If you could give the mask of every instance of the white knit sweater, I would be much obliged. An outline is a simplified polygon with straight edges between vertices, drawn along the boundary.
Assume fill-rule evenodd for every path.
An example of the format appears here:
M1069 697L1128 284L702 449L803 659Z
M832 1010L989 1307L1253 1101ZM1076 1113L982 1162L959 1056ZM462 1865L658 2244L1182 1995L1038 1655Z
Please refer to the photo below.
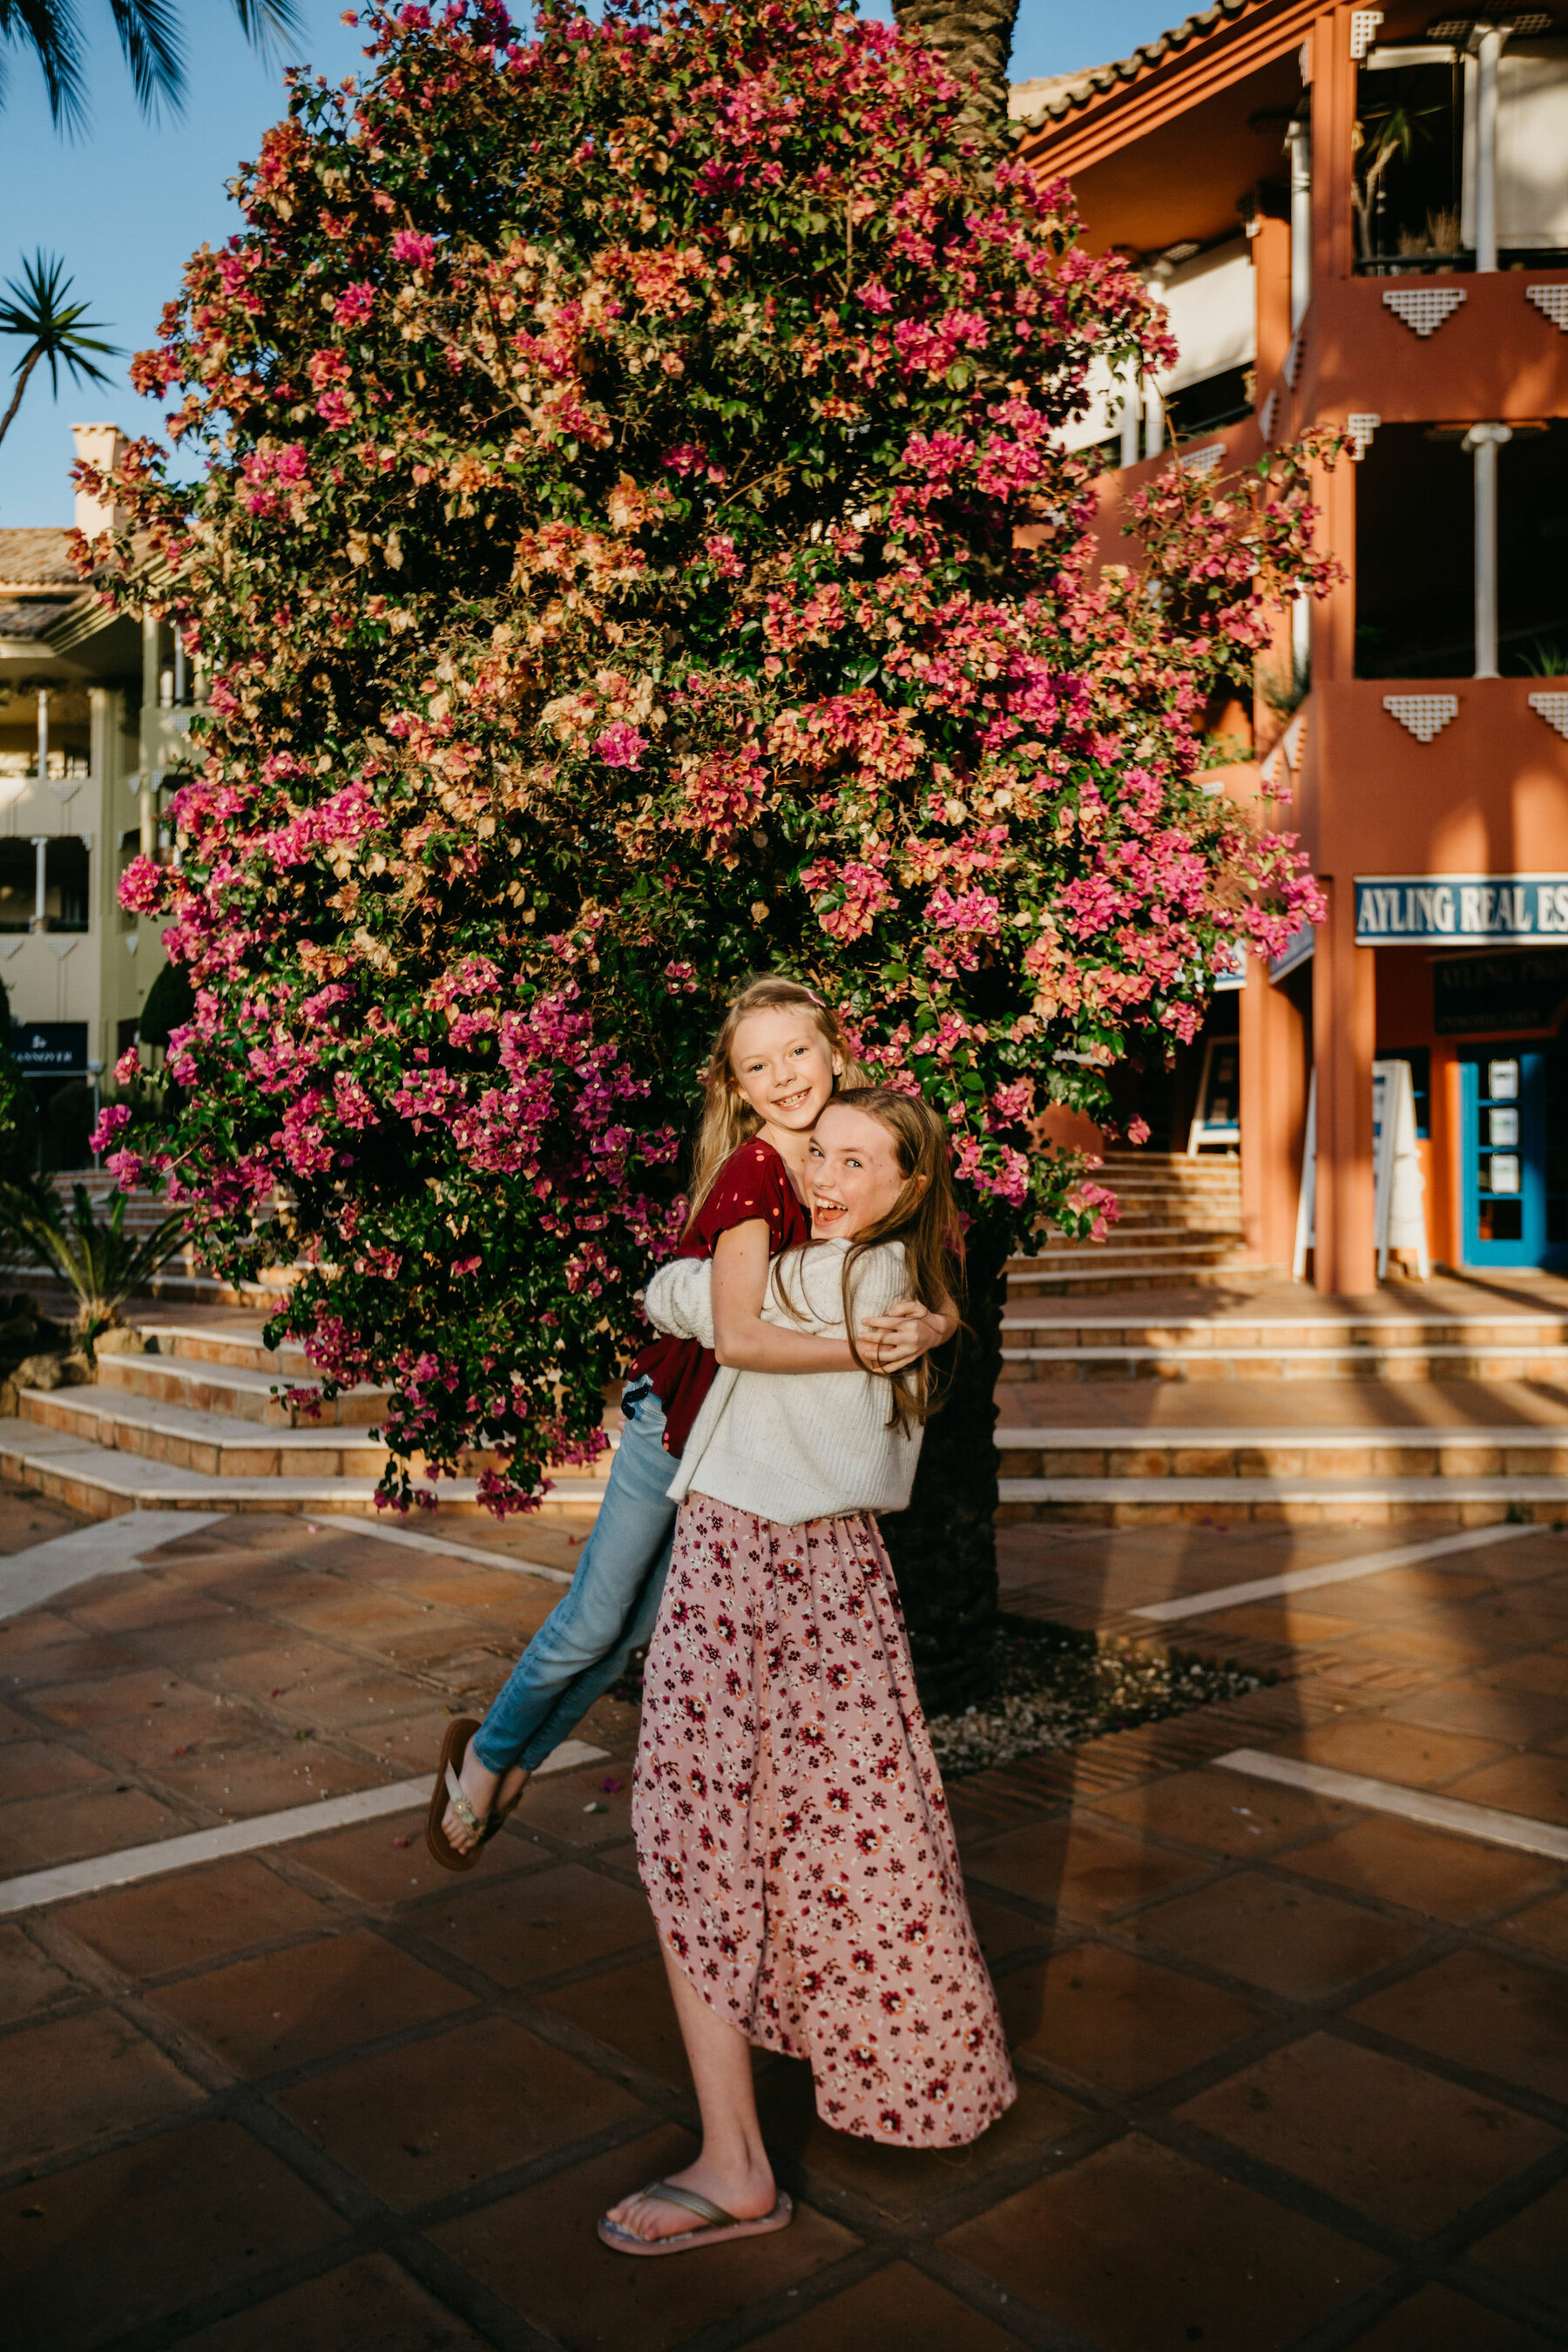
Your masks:
M721 1367L695 1423L668 1493L677 1500L691 1491L784 1525L858 1512L897 1512L908 1506L923 1431L889 1429L889 1387L886 1378L864 1372L777 1373ZM843 1339L843 1265L850 1242L817 1243L786 1252L771 1268L762 1318L773 1326ZM711 1262L687 1258L669 1261L649 1281L644 1307L658 1328L712 1347ZM907 1293L903 1244L889 1242L864 1252L853 1275L853 1325L887 1311Z

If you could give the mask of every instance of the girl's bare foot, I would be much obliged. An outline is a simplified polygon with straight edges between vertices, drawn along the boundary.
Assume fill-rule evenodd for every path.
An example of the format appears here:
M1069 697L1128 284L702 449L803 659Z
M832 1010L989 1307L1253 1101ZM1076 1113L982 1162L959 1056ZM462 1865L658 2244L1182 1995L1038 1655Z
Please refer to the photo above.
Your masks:
M482 1766L470 1741L458 1776L479 1829L469 1829L453 1804L448 1804L443 1818L443 1833L453 1849L464 1853L479 1843L483 1826L493 1811L507 1805L518 1795L529 1776L521 1765L514 1765L500 1775Z
M666 2176L673 2184L691 2189L738 2220L756 2220L773 2211L778 2198L773 2178L765 2162L749 2166L739 2163L731 2169L704 2157L687 2168ZM704 2227L689 2209L639 2191L609 2209L608 2218L647 2243Z

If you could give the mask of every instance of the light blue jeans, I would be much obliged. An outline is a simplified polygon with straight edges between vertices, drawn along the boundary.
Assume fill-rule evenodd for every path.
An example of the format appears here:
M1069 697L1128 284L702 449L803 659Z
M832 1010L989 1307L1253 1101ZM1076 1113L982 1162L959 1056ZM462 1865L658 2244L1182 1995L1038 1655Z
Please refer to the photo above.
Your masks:
M667 1493L675 1467L663 1444L665 1420L659 1400L646 1380L630 1383L621 1398L625 1423L595 1527L583 1550L572 1585L532 1639L488 1712L471 1745L485 1768L500 1774L516 1762L531 1771L573 1731L592 1705L620 1677L633 1651L647 1644L652 1634L669 1563L677 1507Z

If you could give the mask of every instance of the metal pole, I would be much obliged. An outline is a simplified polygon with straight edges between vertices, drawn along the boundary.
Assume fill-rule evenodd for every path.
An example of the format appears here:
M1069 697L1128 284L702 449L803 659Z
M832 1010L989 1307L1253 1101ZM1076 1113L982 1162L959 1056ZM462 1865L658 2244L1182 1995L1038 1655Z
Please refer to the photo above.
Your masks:
M186 656L183 641L176 628L174 638L174 699L175 707L184 707L186 700Z
M29 927L34 933L47 930L47 856L51 835L40 835L30 837L36 852L35 910Z
M1463 445L1472 454L1474 467L1474 589L1475 677L1494 677L1500 675L1498 664L1499 637L1497 537L1498 513L1498 447L1512 437L1510 426L1496 423L1480 423L1471 428Z
M48 690L40 687L37 698L37 775L40 782L47 777L49 744L48 708Z
M1495 272L1498 268L1497 218L1497 148L1499 65L1505 34L1500 27L1479 23L1474 33L1477 58L1476 159L1475 204L1476 271Z
M1303 120L1291 122L1286 134L1290 161L1290 322L1292 332L1299 327L1310 303L1311 267L1311 205L1310 131L1309 123Z
M1165 441L1165 407L1163 393L1156 380L1152 376L1146 380L1144 394L1144 438L1143 454L1146 458L1157 457L1163 454Z
M92 1099L93 1125L96 1131L100 1113L100 1083L105 1066L102 1060L89 1059L87 1066L92 1080ZM100 1169L101 1162L101 1154L95 1150L92 1155L94 1170Z
M1123 468L1136 464L1141 457L1141 411L1137 392L1135 388L1130 390L1121 413L1120 425L1121 446L1119 462Z

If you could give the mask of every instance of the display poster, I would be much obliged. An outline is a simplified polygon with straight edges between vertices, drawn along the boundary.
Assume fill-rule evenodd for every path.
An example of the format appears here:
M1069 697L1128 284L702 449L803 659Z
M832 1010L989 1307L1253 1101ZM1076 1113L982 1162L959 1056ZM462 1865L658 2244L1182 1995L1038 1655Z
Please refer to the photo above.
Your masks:
M1210 1038L1205 1044L1197 1103L1189 1130L1188 1156L1195 1156L1205 1148L1239 1145L1239 1038Z
M84 1023L13 1023L10 1034L11 1057L18 1069L30 1076L86 1075L87 1067L88 1024Z
M1430 1279L1431 1271L1411 1065L1405 1060L1379 1060L1373 1068L1374 1228L1377 1280L1386 1279L1390 1254L1396 1250L1415 1256L1418 1279ZM1292 1267L1294 1279L1304 1279L1308 1255L1316 1246L1317 1079L1314 1071L1310 1083Z

